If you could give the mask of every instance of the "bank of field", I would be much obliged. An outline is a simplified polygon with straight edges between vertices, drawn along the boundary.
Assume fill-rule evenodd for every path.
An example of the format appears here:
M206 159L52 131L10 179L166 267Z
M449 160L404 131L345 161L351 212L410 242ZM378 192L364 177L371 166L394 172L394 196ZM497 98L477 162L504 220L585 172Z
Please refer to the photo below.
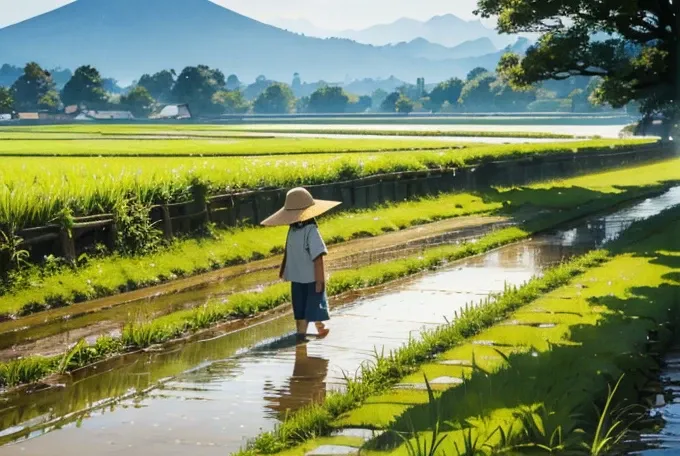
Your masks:
M189 200L190 189L193 184L205 185L209 194L227 193L239 189L290 187L335 182L386 173L455 167L495 160L569 153L587 153L600 151L604 148L628 148L650 143L644 140L597 140L554 144L512 145L473 147L457 150L310 155L302 154L280 156L217 158L145 158L97 157L86 158L68 157L51 158L25 157L4 157L0 169L0 226L11 226L16 229L44 224L56 218L66 207L76 215L87 215L111 212L124 198L135 198L146 204Z
M329 243L341 242L360 236L373 236L439 220L474 214L505 214L512 216L520 211L523 217L549 210L557 217L568 216L571 211L581 208L587 211L589 203L596 211L638 197L651 195L680 182L680 158L653 164L564 180L545 182L526 187L446 194L436 197L397 203L371 209L338 214L322 219L321 230ZM112 256L93 260L76 270L66 269L50 276L37 272L0 299L0 313L5 315L44 310L52 306L62 306L156 284L178 277L196 274L256 258L273 256L282 250L285 239L285 228L244 227L240 229L216 230L216 239L193 239L177 240L169 247L155 254L135 257Z

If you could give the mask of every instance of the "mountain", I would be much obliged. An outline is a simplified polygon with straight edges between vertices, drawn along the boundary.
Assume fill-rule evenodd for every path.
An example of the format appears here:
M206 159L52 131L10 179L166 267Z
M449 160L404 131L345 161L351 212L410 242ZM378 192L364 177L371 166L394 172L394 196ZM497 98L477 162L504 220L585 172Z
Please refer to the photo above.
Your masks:
M241 80L253 80L261 73L274 80L289 81L296 71L307 81L394 77L407 81L414 81L421 76L431 82L465 74L474 67L473 58L435 60L414 56L409 52L396 52L392 49L356 43L347 39L322 39L303 36L261 23L205 0L78 0L63 7L20 23L0 29L0 63L20 65L33 60L48 68L56 67L73 68L86 64L97 66L103 75L127 83L139 78L141 74L172 68L179 72L184 66L202 64L219 68L226 74L236 73ZM484 61L500 56L493 54Z
M406 42L385 46L385 50L392 50L393 52L417 58L422 58L430 60L439 60L456 59L487 55L498 51L491 40L486 37L464 42L454 47L449 48L438 44L432 43L423 38L418 38L407 43Z
M334 36L337 32L328 30L318 27L314 24L306 19L302 19L281 18L267 23L278 28L296 33L303 34L310 37L327 38Z
M480 20L466 21L452 14L436 16L424 22L413 19L403 18L392 23L376 25L362 30L355 31L351 30L340 32L336 36L348 38L361 43L371 44L379 46L411 41L418 38L422 38L432 43L448 47L454 47L466 41L482 38L490 38L496 46L502 47L510 43L514 38L499 36L495 30L486 27Z

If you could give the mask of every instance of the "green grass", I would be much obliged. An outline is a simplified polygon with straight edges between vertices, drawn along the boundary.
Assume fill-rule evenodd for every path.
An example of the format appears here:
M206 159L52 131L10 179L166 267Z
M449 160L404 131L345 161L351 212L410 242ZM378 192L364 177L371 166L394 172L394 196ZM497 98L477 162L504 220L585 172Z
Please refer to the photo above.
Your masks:
M333 429L349 427L384 429L391 431L367 445L369 454L422 455L424 450L413 452L416 443L431 439L433 431L442 438L440 450L447 454L546 454L539 446L556 452L569 449L578 450L577 454L603 454L620 435L612 426L625 416L619 413L623 398L638 400L637 393L647 380L643 374L655 365L643 352L649 330L660 329L661 339L669 343L670 333L662 325L677 321L680 290L680 241L676 234L680 226L680 209L675 208L646 221L636 223L606 250L593 252L552 269L520 288L507 290L500 298L464 310L452 323L423 334L422 340L414 340L388 356L378 357L372 366L363 368L359 379L349 381L346 393L331 395L323 405L311 405L290 417L274 431L261 434L240 454L303 454L299 445L330 433ZM429 392L390 389L399 382L420 382L442 376L463 378L463 384ZM607 394L623 373L635 373L616 387L616 394ZM611 399L615 403L599 413L591 406ZM460 360L464 365L438 365L441 360ZM475 345L475 341L493 341L498 347ZM532 324L550 322L556 326L543 329ZM608 434L613 440L606 443L602 437ZM317 417L311 427L309 416Z
M474 147L458 150L312 155L302 154L284 156L217 158L131 158L113 157L89 158L61 157L57 158L19 157L3 157L0 172L0 224L19 228L42 225L56 218L65 207L71 209L76 216L110 212L123 198L134 197L146 204L187 200L192 183L198 183L207 187L210 194L221 194L238 189L251 189L321 184L385 173L457 167L495 160L568 153L586 153L611 148L635 147L650 142L637 140L627 141L599 140L553 144L511 145Z
M130 139L123 137L117 139L85 137L59 137L53 133L43 139L42 134L31 133L32 137L27 139L25 133L0 133L0 157L18 156L89 157L111 157L218 157L305 154L330 154L339 153L454 149L461 147L457 143L431 140L350 139L310 138L244 138L236 137L193 139L184 139L180 137L175 139L149 138Z
M613 446L626 429L626 420L636 419L629 412L639 399L639 390L655 378L654 370L658 367L653 355L646 352L647 335L654 330L659 330L662 346L671 342L673 335L669 329L676 326L680 302L680 242L676 234L680 228L679 212L675 210L656 220L652 235L635 243L613 247L615 255L606 265L589 270L573 284L545 295L510 316L509 320L518 325L549 321L556 326L547 330L526 326L495 326L476 335L470 342L443 353L441 359L465 360L476 365L477 370L467 370L465 384L445 390L432 405L426 400L417 405L400 410L386 418L387 409L379 406L355 410L341 421L346 425L369 422L378 417L381 422L389 421L388 429L401 432L429 432L432 428L423 420L436 407L440 412L440 420L452 423L472 422L471 432L481 441L491 443L482 455L512 447L517 451L530 445L569 449L578 454L619 454ZM424 375L452 375L444 369L439 371L434 361L425 365L403 381L422 381ZM463 432L446 425L448 434L441 448L447 452L463 439ZM474 340L491 340L507 346L505 354L491 354L491 350L472 345ZM511 442L500 442L498 429L503 429ZM389 454L407 454L406 448L401 446ZM377 445L388 451L389 439L385 439ZM550 440L550 436L559 430L563 437ZM536 419L543 421L542 432L535 424ZM615 394L608 394L620 378ZM611 428L610 441L604 438ZM611 401L605 414L605 401ZM601 411L593 410L594 402Z
M524 208L531 210L570 210L594 201L601 208L660 190L664 186L680 180L680 160L668 160L660 163L590 175L559 181L546 182L523 188L491 190L479 193L462 193L446 194L438 197L399 203L368 210L337 214L321 221L322 232L329 245L362 236L374 236L420 224L465 215L496 212L502 210L509 213ZM263 228L250 227L233 230L217 230L217 239L188 239L175 242L171 247L155 254L136 257L113 256L94 260L75 271L68 269L46 278L34 273L26 282L31 286L15 288L0 299L0 314L28 313L47 309L51 306L62 306L156 284L182 276L192 275L258 258L270 256L283 249L286 228ZM625 183L626 187L619 187L620 183Z

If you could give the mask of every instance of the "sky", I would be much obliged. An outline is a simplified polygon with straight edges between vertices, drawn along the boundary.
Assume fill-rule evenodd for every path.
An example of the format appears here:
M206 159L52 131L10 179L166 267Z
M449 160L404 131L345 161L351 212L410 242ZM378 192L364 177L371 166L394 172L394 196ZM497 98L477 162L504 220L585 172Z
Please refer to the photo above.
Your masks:
M436 15L451 13L465 19L474 19L472 12L476 5L476 0L299 0L213 0L214 2L248 16L264 22L274 22L280 19L305 19L322 28L332 30L359 29L382 23L388 23L403 17L407 17L424 20ZM73 0L0 0L0 28L29 18L67 4Z

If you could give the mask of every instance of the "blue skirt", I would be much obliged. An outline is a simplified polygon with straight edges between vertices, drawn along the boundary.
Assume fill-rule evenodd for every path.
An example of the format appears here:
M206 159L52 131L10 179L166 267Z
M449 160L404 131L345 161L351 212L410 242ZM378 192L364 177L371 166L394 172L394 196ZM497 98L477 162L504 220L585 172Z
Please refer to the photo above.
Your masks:
M303 283L291 282L291 288L292 302L295 320L305 320L309 322L321 322L330 320L326 292L316 293L316 283Z

